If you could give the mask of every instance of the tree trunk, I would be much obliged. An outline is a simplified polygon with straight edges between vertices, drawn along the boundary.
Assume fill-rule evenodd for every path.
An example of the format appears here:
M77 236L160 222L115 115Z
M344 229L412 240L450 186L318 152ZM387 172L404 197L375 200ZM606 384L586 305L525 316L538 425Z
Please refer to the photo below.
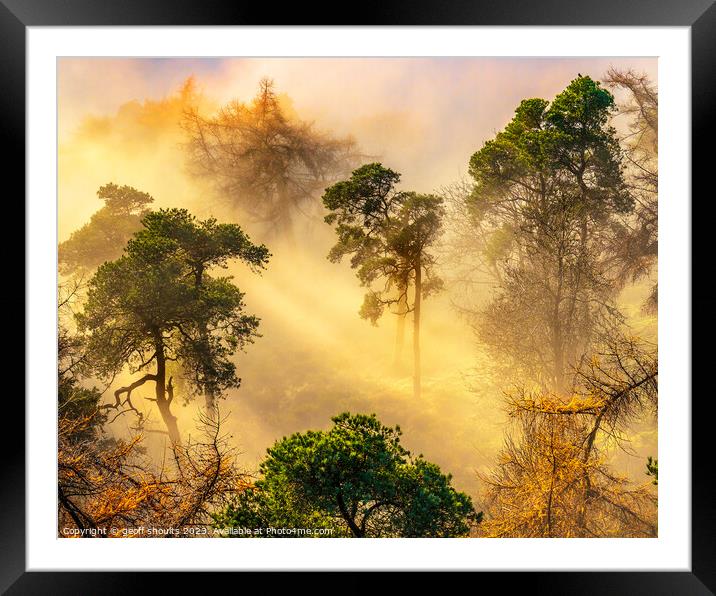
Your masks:
M554 370L555 391L558 397L564 397L564 353L561 332L561 326L558 319L555 324L556 327L554 331L555 336L553 344Z
M206 321L199 322L199 332L204 351L204 360L203 367L205 404L206 406L206 413L210 420L216 420L216 393L212 383L213 379L208 378L210 374L208 361L210 357L209 354L209 334ZM204 264L199 264L195 271L195 287L198 292L203 285Z
M547 537L553 537L552 522L552 511L554 495L554 488L557 469L557 461L554 449L554 427L551 428L550 445L550 455L552 459L552 468L550 480L550 486L548 496L547 510L546 514L547 520Z
M400 293L398 305L396 332L394 351L394 360L393 365L397 371L402 363L402 357L404 344L406 315L408 310L407 299L407 286L401 286L398 290Z
M217 416L216 399L213 390L210 389L205 392L205 398L206 412L209 419L213 421L216 420Z
M558 258L557 285L552 315L553 351L553 356L554 368L553 372L555 387L555 391L558 397L562 397L564 390L564 343L561 308L563 287L564 283L564 262L562 246L559 247ZM567 321L568 326L572 321Z
M354 518L350 514L343 498L339 492L337 498L337 503L341 514L344 519L349 527L352 533L356 538L360 538L364 537L364 533L360 527L356 524Z
M414 370L414 398L419 400L421 392L421 368L420 345L420 318L421 302L422 282L421 275L422 273L420 260L419 257L415 270L415 291L413 315L413 348Z
M200 324L200 338L205 352L204 356L205 360L203 364L203 371L204 383L203 390L205 398L206 413L210 420L216 420L217 411L216 402L216 394L214 382L215 379L212 378L209 361L210 357L209 353L210 349L209 334L205 321Z
M588 466L591 453L604 416L607 408L603 408L597 416L593 427L588 436L584 451L582 458L582 463L584 468L582 478L583 493L582 500L577 511L577 526L580 531L581 536L586 536L586 514L591 488L591 480Z
M181 440L176 417L172 415L170 408L173 397L173 388L170 383L169 390L169 397L167 397L166 372L166 361L163 344L158 341L156 351L157 369L155 387L156 403L163 421L167 429L172 446L181 445Z

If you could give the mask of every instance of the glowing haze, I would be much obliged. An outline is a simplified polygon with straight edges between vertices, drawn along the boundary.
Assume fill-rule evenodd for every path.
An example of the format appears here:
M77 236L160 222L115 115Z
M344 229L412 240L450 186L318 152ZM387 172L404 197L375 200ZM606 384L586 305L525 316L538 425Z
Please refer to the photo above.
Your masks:
M184 206L200 217L212 215L225 220L237 217L187 175L181 145L184 139L179 123L188 98L180 92L191 76L206 112L233 99L250 101L262 76L273 79L277 93L286 94L296 115L337 136L353 135L363 153L402 173L402 188L430 192L466 176L469 157L509 121L520 100L531 97L553 98L579 74L601 79L610 66L643 72L657 82L656 58L492 58L156 59L60 59L58 66L59 112L59 242L84 223L101 205L94 193L106 182L130 185L155 197L155 207ZM238 265L230 270L246 297L248 311L260 316L262 337L236 358L243 383L222 406L247 468L254 468L268 446L287 433L328 426L330 417L345 410L376 413L385 424L401 424L405 444L454 474L456 487L476 495L480 487L474 471L491 466L504 431L500 380L492 377L488 360L468 326L452 309L450 291L425 301L423 319L424 394L420 404L413 401L409 361L402 375L390 369L396 322L387 314L375 328L357 315L364 294L348 264L330 264L325 257L334 239L330 228L319 221L301 222L294 247L276 238L266 238L247 221L238 221L254 239L266 242L273 254L268 270L259 278ZM635 434L633 448L640 454L655 454L655 427ZM627 310L636 314L643 294L637 287L626 294ZM635 321L643 333L654 334L656 318L639 316ZM188 430L198 402L176 410ZM643 458L621 462L628 472L641 471Z

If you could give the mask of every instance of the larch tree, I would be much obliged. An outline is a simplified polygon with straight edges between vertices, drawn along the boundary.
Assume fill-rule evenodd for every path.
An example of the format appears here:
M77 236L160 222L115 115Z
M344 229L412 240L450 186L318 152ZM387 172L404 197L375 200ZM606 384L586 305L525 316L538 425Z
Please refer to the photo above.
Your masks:
M89 222L71 234L69 239L59 244L58 251L58 260L60 272L64 274L83 273L91 273L102 263L115 260L121 255L124 247L133 234L141 229L142 218L149 212L149 206L154 199L148 194L126 185L120 186L113 183L109 183L99 188L97 195L106 205L93 214Z
M316 130L312 123L301 120L291 113L286 101L275 93L273 80L262 79L257 96L249 103L233 101L220 109L216 115L207 118L195 110L187 110L183 123L188 139L186 146L189 168L195 175L206 178L231 204L242 209L251 218L266 225L276 233L291 234L293 217L297 214L314 208L318 197L325 187L349 171L355 164L358 156L352 138L335 138L326 133Z
M436 259L431 250L439 238L443 217L442 199L434 195L396 190L401 175L379 163L371 163L356 169L349 179L337 183L326 189L322 201L329 213L324 220L334 226L338 239L328 255L329 260L336 263L348 255L362 286L368 288L359 314L375 325L386 309L397 308L396 314L401 318L412 311L413 332L414 397L418 398L421 392L420 329L422 299L442 289L442 281L435 273ZM411 303L408 297L411 285L413 289Z
M622 154L615 131L607 122L614 109L613 96L589 77L579 76L550 103L542 99L522 100L511 123L471 157L469 171L475 183L467 205L476 233L484 237L483 245L493 248L491 267L499 269L499 283L493 299L479 318L478 332L483 341L511 362L515 369L559 393L568 391L568 372L588 350L595 331L621 322L620 315L612 302L618 286L613 246L624 215L632 211L634 202L623 180Z
M628 449L629 425L649 415L655 416L658 405L658 367L656 350L631 337L615 336L600 344L576 372L575 391L568 401L556 398L553 394L519 389L509 394L508 413L518 427L508 433L496 468L482 479L487 487L485 501L486 519L482 529L489 537L559 537L656 536L656 496L650 482L637 485L610 469L607 455L610 448Z
M83 311L76 316L79 330L85 334L93 368L100 377L111 378L128 365L130 372L143 375L128 385L115 390L115 402L105 407L141 414L131 400L133 391L151 381L156 389L153 397L173 446L182 442L177 420L171 410L174 393L173 378L167 375L167 362L178 361L191 388L197 392L207 392L213 400L221 391L241 384L230 356L257 337L258 317L244 313L243 294L230 278L211 276L209 268L235 258L247 263L254 269L263 267L270 256L265 246L254 246L237 225L220 226L212 220L199 222L184 210L168 209L149 215L144 221L145 227L130 240L123 255L117 260L102 264L89 282L87 298ZM202 265L201 276L196 278L200 261Z

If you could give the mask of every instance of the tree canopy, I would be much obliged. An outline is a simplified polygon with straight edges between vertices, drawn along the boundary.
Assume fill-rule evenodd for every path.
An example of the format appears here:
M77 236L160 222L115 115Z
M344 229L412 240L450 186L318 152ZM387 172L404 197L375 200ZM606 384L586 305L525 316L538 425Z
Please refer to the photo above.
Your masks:
M467 535L472 524L480 520L469 497L450 486L451 476L443 474L438 466L424 460L422 456L414 457L400 445L401 429L383 426L374 415L354 415L344 413L333 418L331 430L296 433L277 442L268 452L260 467L261 478L253 486L243 491L232 505L215 518L218 527L293 527L334 529L332 536L373 537L443 537Z

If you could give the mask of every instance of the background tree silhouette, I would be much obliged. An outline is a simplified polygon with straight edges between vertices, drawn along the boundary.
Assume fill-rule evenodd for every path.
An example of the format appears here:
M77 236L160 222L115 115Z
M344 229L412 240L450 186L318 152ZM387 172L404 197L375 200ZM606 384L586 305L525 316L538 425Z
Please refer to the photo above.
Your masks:
M196 175L206 178L232 205L239 207L253 219L264 224L276 234L292 234L292 218L298 213L312 211L322 190L334 180L349 171L359 158L352 138L335 138L326 133L317 131L312 123L302 121L289 112L285 102L276 94L272 79L262 79L256 97L249 104L233 101L222 108L214 117L201 116L196 108L187 110L183 123L188 136L186 147L190 170Z
M622 135L621 142L626 160L625 178L636 207L619 237L619 254L623 268L622 273L625 281L636 281L651 274L658 259L658 93L655 85L646 75L627 70L611 68L605 76L605 83L612 88L627 91L627 100L619 105L615 118L624 117L628 119L628 132ZM645 305L647 312L656 313L658 298L658 285L655 281Z
M120 256L126 244L135 232L141 229L142 218L150 211L148 207L154 199L148 194L129 186L119 186L113 183L108 183L97 190L97 196L106 204L92 216L89 222L71 234L69 239L59 244L58 251L58 259L60 270L63 274L90 273L104 262L114 260Z

